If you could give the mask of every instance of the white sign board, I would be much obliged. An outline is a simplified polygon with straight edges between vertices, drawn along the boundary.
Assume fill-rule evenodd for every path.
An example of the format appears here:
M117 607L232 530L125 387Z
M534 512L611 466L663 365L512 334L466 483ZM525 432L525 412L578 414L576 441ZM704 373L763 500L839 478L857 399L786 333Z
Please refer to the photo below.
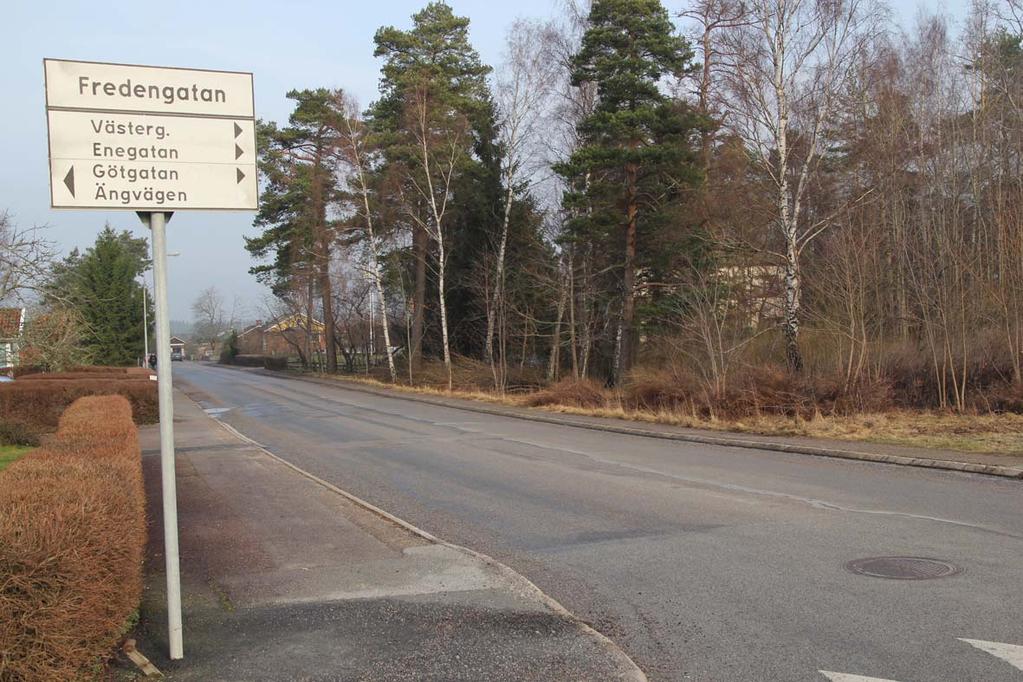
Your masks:
M245 73L95 63L46 59L44 63L49 142L51 205L55 208L129 209L139 211L216 210L257 210L258 192L252 75Z

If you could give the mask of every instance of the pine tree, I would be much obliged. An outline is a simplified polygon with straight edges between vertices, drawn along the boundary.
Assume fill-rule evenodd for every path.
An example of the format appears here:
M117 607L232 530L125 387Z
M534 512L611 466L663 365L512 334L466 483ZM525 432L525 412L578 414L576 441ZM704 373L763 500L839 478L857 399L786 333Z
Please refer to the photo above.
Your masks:
M431 265L437 286L445 360L450 365L446 291L449 261L453 249L458 252L467 247L466 221L476 206L485 205L483 212L494 211L500 191L487 193L486 187L471 187L465 183L470 177L485 178L488 168L483 154L494 141L493 108L486 81L490 68L483 64L468 40L469 19L455 16L448 4L434 1L413 16L413 29L405 31L392 27L381 28L375 36L376 56L383 57L380 99L371 107L369 122L384 147L386 162L381 172L392 174L395 192L404 205L412 237L414 281L411 359L415 362L422 356L428 275ZM452 258L456 266L463 262L460 253Z
M612 380L618 382L634 362L638 337L636 321L637 280L645 261L658 255L651 242L658 242L658 249L665 249L664 232L681 229L672 210L682 199L684 190L698 182L700 177L692 137L701 127L701 119L683 103L671 99L661 90L666 77L680 77L692 68L692 52L686 40L677 34L660 0L594 0L589 17L589 25L573 63L572 82L575 87L587 82L596 84L598 101L594 112L578 124L582 146L557 169L574 189L566 198L566 206L575 210L576 218L569 224L573 238L600 242L611 257L610 265L618 275L620 304L613 356Z
M264 258L273 253L273 263L253 266L249 271L269 285L278 297L287 297L297 285L306 289L306 298L311 306L314 291L319 295L325 330L327 372L337 372L336 330L334 322L330 264L336 237L335 226L328 219L328 207L337 197L338 192L332 156L336 153L337 140L332 120L337 114L332 105L336 98L334 92L320 87L315 90L290 91L287 96L296 102L287 127L279 128L273 124L260 124L261 169L266 183L255 225L264 228L263 233L255 238L246 238L246 247L253 256Z

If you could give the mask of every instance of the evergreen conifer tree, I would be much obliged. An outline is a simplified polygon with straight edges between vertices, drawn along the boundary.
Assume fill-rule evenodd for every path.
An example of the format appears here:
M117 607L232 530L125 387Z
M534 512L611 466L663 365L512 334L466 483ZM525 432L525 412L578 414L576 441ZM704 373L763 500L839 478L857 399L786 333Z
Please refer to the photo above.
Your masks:
M116 232L108 224L98 236L94 245L81 253L76 249L55 268L45 291L46 301L72 308L81 319L83 328L81 343L87 353L98 365L132 365L142 355L144 348L144 325L142 285L137 279L149 266L147 239L133 237L129 231ZM148 320L154 319L150 308Z
M665 231L682 231L672 210L677 207L686 188L698 182L700 174L692 137L701 125L701 119L683 103L663 93L665 79L683 76L692 66L692 51L684 38L676 34L667 12L658 0L594 0L580 49L573 59L572 84L595 83L598 100L594 111L577 125L582 144L558 170L573 189L565 199L577 216L570 222L571 237L599 242L619 285L619 322L615 337L612 378L616 383L633 364L639 334L636 322L636 303L640 285L640 272L649 256L657 255L650 245L657 240L659 250L667 247Z

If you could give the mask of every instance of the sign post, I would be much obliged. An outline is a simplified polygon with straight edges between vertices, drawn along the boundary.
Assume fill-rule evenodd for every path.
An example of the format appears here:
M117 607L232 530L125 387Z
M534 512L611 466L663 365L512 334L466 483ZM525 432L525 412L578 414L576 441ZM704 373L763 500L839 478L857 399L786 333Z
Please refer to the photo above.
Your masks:
M173 423L173 393L170 350L170 338L167 283L166 224L172 214L161 212L138 212L142 222L151 229L153 248L156 327L156 342L161 458L161 472L168 612L169 657L174 660L183 658L183 636L178 538L175 462Z
M175 210L258 210L258 191L252 74L245 73L44 59L49 147L51 207L134 211L151 231L153 248L161 462L170 659L183 658L183 645L173 422L173 399L167 281L166 225Z

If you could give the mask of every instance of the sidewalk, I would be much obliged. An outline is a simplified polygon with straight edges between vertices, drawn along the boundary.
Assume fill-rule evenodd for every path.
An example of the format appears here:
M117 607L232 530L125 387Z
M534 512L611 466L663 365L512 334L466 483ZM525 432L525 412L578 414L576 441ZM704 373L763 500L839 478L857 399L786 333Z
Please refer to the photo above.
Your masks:
M145 591L137 637L139 650L172 680L599 680L644 678L619 649L580 623L549 605L524 578L467 551L422 537L306 477L224 429L181 392L174 393L185 656L182 661L167 661L165 585L159 474L159 439L157 427L143 427L141 433L151 526Z

